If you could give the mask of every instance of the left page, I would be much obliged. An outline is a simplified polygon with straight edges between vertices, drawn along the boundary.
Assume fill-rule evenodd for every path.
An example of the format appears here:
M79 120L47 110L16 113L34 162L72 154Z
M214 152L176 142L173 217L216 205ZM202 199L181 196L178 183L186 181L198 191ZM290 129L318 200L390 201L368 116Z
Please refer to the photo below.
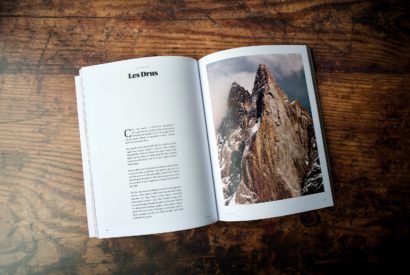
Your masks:
M81 68L80 79L83 95L84 123L87 144L90 188L93 193L93 200L96 236L102 238L149 234L181 230L205 225L218 221L201 93L197 62L193 59L182 57L149 57Z

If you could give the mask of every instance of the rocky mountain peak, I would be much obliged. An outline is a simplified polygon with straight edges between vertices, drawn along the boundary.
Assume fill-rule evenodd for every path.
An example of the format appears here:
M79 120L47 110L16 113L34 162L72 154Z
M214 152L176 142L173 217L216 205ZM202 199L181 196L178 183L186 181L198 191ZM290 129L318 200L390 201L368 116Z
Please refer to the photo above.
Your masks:
M226 203L250 203L263 202L288 198L323 191L320 168L313 128L313 124L310 115L297 101L291 102L275 80L271 72L266 65L262 64L257 67L252 95L236 82L232 84L228 100L228 112L217 132L217 140L223 186Z
M251 96L247 90L243 87L235 82L233 82L230 91L228 99L228 107L229 105L228 113L230 112L231 113L227 115L242 116L243 116L249 108L251 103Z

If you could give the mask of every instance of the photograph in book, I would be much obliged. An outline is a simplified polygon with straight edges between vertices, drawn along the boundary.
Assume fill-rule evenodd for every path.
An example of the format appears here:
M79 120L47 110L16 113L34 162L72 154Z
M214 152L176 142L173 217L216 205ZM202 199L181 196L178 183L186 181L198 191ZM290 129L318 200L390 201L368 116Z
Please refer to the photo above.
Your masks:
M223 192L225 205L249 204L273 201L302 196L323 192L324 188L309 99L301 54L263 54L231 58L208 64L206 68L208 77L214 120Z

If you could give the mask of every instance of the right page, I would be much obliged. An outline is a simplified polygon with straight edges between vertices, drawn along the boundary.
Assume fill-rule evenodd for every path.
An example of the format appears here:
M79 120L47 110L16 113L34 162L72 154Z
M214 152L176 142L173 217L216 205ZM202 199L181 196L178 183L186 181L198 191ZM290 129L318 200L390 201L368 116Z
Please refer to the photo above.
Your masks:
M234 221L258 219L280 216L331 206L333 202L325 143L309 51L306 46L284 45L282 46L261 46L232 49L211 54L199 60L199 64L209 139L216 196L218 207L219 219L225 221Z

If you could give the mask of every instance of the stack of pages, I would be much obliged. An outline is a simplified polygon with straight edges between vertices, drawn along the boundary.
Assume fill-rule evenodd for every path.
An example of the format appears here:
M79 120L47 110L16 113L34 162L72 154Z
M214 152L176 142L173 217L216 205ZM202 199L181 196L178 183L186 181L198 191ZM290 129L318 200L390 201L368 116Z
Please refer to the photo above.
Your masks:
M238 221L271 218L326 207L333 205L329 170L309 50L306 46L261 46L232 49L214 53L197 60L186 57L167 56L142 58L84 67L75 79L89 232L90 237L106 238L167 232L203 226L218 221Z

